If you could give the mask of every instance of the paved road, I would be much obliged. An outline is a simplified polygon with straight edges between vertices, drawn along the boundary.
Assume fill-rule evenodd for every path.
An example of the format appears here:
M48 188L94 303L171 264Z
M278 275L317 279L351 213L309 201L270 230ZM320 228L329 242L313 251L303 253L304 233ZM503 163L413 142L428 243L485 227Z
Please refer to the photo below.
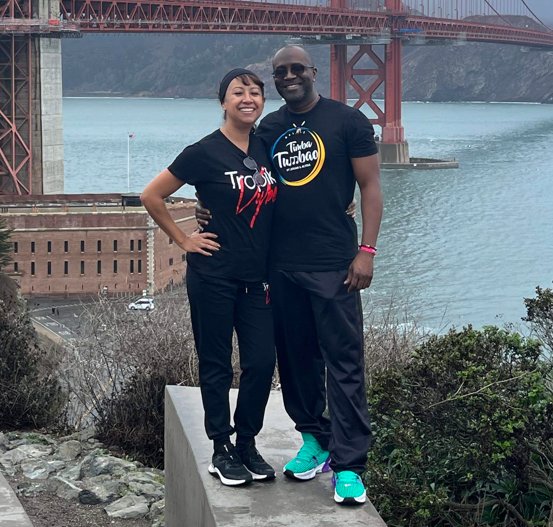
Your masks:
M26 299L31 316L32 321L58 336L65 341L70 341L75 338L75 334L80 327L81 321L81 315L87 305L89 305L97 301L97 297L85 297L77 299L51 298L47 297L39 298L34 297ZM113 299L114 302L123 302L127 304L134 300L130 298L120 299Z

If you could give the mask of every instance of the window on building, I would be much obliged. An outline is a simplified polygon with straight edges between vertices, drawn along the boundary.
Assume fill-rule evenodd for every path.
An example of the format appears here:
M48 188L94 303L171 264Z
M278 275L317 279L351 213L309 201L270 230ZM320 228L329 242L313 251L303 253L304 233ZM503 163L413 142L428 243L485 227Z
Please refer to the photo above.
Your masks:
M47 275L50 276L51 276L52 272L52 264L49 260L47 263Z
M98 240L97 243L97 252L101 252L102 248L102 244L101 240Z
M182 261L184 262L186 259L186 255L184 252L182 255Z
M80 274L83 275L85 274L85 263L86 262L82 261L80 263Z
M69 249L69 243L68 241L64 241L64 252L67 253L68 253Z
M113 244L113 248L114 252L117 252L118 248L118 241L116 240L114 240Z
M100 275L102 271L102 264L101 260L98 260L97 263L97 274L99 274Z
M85 241L81 241L80 244L80 250L83 254L85 251Z
M117 274L118 270L118 264L117 260L114 260L113 265L113 270L114 274Z
M13 267L14 265L14 272L18 272L18 262L14 262Z
M14 242L13 251L14 253L18 253L18 242Z
M69 271L69 263L68 261L64 261L64 275L68 275Z
M35 242L33 242L35 241L31 242L31 253L35 253Z
M130 250L131 252L134 251L134 240L130 240Z
M173 244L173 239L171 238L169 238L169 244Z
M35 276L35 262L31 262L31 276Z
M130 273L133 274L134 272L134 260L130 260Z
M169 266L172 266L174 262L173 258L170 258L169 261Z
M142 240L138 240L137 242L138 246L138 251L141 251L142 249Z
M142 271L142 260L138 260L137 262L138 266L138 273L141 273Z
M52 243L53 242L49 241L47 243L47 252L50 253L52 252Z

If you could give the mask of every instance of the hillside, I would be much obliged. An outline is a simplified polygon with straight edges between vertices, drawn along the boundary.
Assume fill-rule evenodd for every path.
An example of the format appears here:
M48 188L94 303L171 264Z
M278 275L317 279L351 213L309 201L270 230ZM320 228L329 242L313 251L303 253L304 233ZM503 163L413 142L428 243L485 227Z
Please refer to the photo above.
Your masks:
M63 83L65 96L107 95L163 97L206 98L215 97L219 81L226 71L236 66L250 66L266 81L270 98L278 97L271 79L271 58L274 52L285 43L285 38L277 36L217 35L88 35L81 39L63 40ZM439 46L405 47L403 94L404 100L439 101L520 101L553 103L553 53L537 52L522 52L520 47L491 44L467 44L463 46ZM309 48L319 69L318 88L323 95L329 95L329 47L321 45ZM369 84L366 78L362 85Z

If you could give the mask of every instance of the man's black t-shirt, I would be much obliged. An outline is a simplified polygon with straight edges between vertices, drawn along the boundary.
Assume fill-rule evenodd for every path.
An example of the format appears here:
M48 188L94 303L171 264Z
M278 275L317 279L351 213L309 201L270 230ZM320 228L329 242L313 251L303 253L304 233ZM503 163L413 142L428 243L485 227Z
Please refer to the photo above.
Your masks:
M248 169L244 164L246 154L230 141L221 131L217 130L184 150L168 168L173 175L185 182L195 186L201 201L214 217L204 231L217 234L217 241L221 246L220 251L211 251L213 256L205 256L199 253L187 253L187 263L197 271L206 275L231 278L250 282L266 280L266 274L274 203L277 193L276 181L267 167L271 166L265 145L254 134L250 135L248 154L256 162L263 179L254 180L255 170Z
M318 103L311 111L301 114L292 113L286 105L265 117L260 124L256 132L270 150L274 171L273 177L278 178L279 194L274 213L272 237L271 262L277 269L301 271L327 271L347 269L357 253L357 232L355 220L345 213L354 196L355 179L350 159L377 154L378 150L374 138L374 130L368 118L358 110L339 102L321 97Z

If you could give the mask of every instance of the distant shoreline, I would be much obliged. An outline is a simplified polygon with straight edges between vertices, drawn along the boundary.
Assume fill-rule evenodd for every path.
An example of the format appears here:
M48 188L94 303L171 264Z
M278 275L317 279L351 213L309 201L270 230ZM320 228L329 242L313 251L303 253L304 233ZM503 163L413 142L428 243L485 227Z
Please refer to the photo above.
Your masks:
M62 99L122 99L145 100L207 100L216 101L217 99L213 97L173 97L147 96L120 94L113 93L102 95L96 93L94 94L70 95L64 95ZM553 102L527 101L500 101L460 100L438 101L414 100L403 100L402 103L433 104L449 104L453 103L468 104L510 104L533 105L551 105ZM267 99L273 101L278 101L278 98L268 98ZM383 99L376 98L375 101L383 102ZM356 99L348 99L348 101L355 101Z

